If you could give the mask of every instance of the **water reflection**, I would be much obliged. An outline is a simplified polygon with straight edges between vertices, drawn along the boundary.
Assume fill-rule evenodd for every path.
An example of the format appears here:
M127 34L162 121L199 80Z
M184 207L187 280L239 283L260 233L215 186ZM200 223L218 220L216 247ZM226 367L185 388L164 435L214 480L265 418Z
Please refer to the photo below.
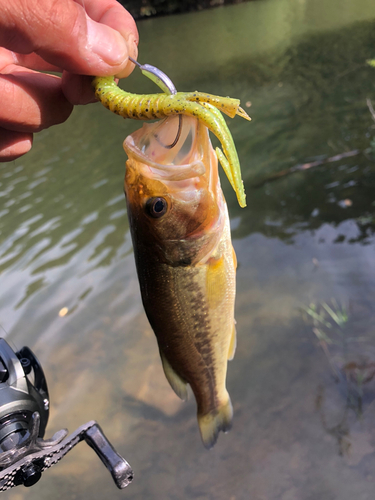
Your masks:
M374 123L366 103L367 98L375 98L373 82L374 74L365 62L373 52L375 37L374 22L366 22L332 32L313 35L273 56L266 68L264 60L245 64L243 60L233 61L233 67L241 68L236 74L236 83L242 90L243 98L247 99L249 94L243 90L249 82L256 88L250 113L254 120L246 137L243 127L235 132L243 164L250 166L245 171L245 185L247 189L250 214L256 214L249 224L248 215L236 232L236 236L241 237L252 231L258 231L287 240L302 229L316 229L324 223L338 224L347 219L355 220L359 231L352 241L366 241L373 232L373 220L374 158L367 152L374 133ZM363 150L364 154L326 165L301 173L295 173L288 179L280 179L257 188L253 187L270 175L295 165L333 156L354 149ZM264 82L260 90L256 89L260 79ZM233 203L231 211L240 214ZM345 204L345 200L349 200L350 206Z
M374 228L373 215L374 163L371 156L364 154L302 173L295 173L291 179L278 179L275 184L266 184L260 188L252 187L271 173L304 162L354 149L367 150L374 133L374 124L366 104L366 98L375 98L373 68L366 66L365 60L373 56L375 25L371 22L363 22L334 32L314 34L291 46L262 57L244 58L233 57L226 68L226 75L236 75L226 82L225 93L239 96L244 102L251 96L253 124L235 122L231 125L242 162L249 207L246 213L238 208L233 194L229 192L228 199L232 215L240 217L241 222L233 235L240 238L257 231L289 241L301 230L316 229L328 222L337 225L348 218L356 222L359 231L350 241L367 241ZM3 243L0 247L0 272L19 262L31 267L31 274L37 275L52 267L63 266L90 241L98 241L88 260L101 256L96 265L110 265L124 239L127 228L123 200L119 179L124 157L120 145L124 136L135 125L126 124L119 130L118 123L98 110L94 112L113 124L114 133L110 144L100 148L100 121L92 124L90 131L86 130L85 116L78 117L76 109L76 124L80 133L68 140L71 144L57 147L58 155L42 154L47 142L52 151L59 137L52 130L45 133L37 154L27 166L14 163L2 166L0 173L1 190L0 229ZM210 87L217 69L211 63L200 78L199 86ZM107 156L110 150L118 151L116 156ZM341 235L336 242L343 241L347 236ZM116 167L110 163L116 158Z

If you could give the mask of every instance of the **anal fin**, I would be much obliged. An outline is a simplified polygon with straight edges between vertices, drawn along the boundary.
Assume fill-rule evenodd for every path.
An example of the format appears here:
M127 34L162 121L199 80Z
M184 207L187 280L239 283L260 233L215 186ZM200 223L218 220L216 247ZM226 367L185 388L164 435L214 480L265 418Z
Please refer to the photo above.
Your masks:
M171 366L169 362L164 355L160 349L160 354L164 372L167 379L172 388L178 397L184 401L187 401L188 397L187 384L176 372Z

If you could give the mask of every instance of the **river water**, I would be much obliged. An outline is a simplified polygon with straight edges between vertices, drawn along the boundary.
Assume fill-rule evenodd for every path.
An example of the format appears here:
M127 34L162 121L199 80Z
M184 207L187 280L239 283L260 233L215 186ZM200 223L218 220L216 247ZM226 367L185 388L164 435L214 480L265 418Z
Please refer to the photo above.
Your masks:
M156 343L141 306L123 191L124 162L122 140L140 124L114 116L98 104L77 108L67 123L38 134L32 151L24 158L0 166L0 318L4 336L16 349L27 343L41 360L48 380L52 407L46 438L64 426L71 430L95 418L121 454L127 458L136 472L134 482L124 491L117 490L104 467L86 444L79 445L30 489L19 488L2 494L6 500L68 498L246 500L372 500L375 486L375 310L375 261L374 257L375 165L371 147L375 125L365 99L375 100L375 70L364 63L375 56L375 3L370 0L265 0L185 15L140 21L140 61L158 66L171 76L179 90L198 90L239 97L254 120L250 124L238 118L229 123L241 161L248 202L247 209L240 209L224 175L222 181L231 216L233 242L238 258L238 289L236 309L238 344L236 356L229 366L227 384L235 410L234 427L228 435L221 435L214 449L208 453L201 444L196 421L194 397L182 404L164 379ZM363 153L264 183L265 178L294 166L331 157L355 150ZM136 72L121 85L134 92L155 92L153 84ZM69 309L65 317L58 316L63 307Z

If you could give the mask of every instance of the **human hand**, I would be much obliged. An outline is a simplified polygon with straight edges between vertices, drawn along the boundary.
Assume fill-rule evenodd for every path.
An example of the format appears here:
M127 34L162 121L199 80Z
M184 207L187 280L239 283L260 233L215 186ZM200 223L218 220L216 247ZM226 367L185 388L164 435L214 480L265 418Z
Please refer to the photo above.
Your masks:
M65 121L69 116L75 104L84 104L95 101L91 83L91 77L81 75L115 75L120 78L128 76L134 67L127 57L137 58L138 33L133 17L115 0L0 0L0 161L10 161L28 152L32 148L33 133ZM39 71L62 72L62 77L43 73Z

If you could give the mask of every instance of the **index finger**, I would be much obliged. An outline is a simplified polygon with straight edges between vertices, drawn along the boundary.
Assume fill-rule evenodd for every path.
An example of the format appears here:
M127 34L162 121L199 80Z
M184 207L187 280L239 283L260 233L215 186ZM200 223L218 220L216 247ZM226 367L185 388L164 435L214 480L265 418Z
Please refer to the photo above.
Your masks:
M139 36L135 21L132 17L117 0L73 0L80 5L83 5L89 17L95 21L110 27L119 32L127 42L129 54L133 59L137 59L138 51ZM123 78L129 75L134 68L134 65L129 61L123 70L116 74L119 78ZM127 16L124 16L124 12L126 12Z
M114 0L87 0L87 13L80 3L73 0L58 1L54 0L39 0L31 3L20 0L0 0L0 45L19 54L30 54L34 52L51 65L64 69L73 73L91 75L111 75L132 69L127 56L136 54L136 46L138 35L134 20L126 10Z
M139 40L137 27L133 18L117 0L73 0L84 8L90 18L99 23L104 24L112 28L121 33L125 40L128 40L129 35L133 36L137 45ZM125 12L128 15L124 15Z

